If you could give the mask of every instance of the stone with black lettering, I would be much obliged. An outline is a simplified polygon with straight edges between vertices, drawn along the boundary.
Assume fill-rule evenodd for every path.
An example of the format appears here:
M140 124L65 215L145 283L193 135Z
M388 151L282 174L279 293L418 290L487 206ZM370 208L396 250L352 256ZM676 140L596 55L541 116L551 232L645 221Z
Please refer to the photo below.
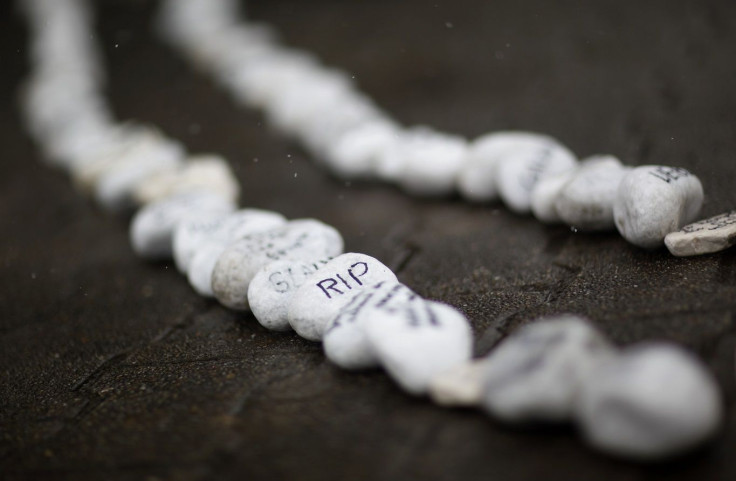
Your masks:
M220 216L215 216L203 219L199 218L188 219L180 223L175 230L173 240L173 249L174 259L180 272L186 273L193 258L200 247L206 243L213 242L229 243L243 236L277 227L286 223L286 217L276 212L259 209L249 209L243 209Z
M688 225L678 231L668 234L665 238L665 244L671 253L676 256L691 256L707 254L721 251L736 244L736 210L728 213L723 214Z
M701 209L704 195L702 185L698 178L684 168L649 165L635 168L628 172L621 181L614 204L614 220L619 233L629 242L640 247L651 249L661 247L666 236L696 219Z
M635 345L626 349L618 356L611 359L595 368L582 387L576 414L581 429L588 442L605 452L623 457L644 460L655 460L680 454L697 446L712 437L721 425L723 416L723 401L718 385L706 366L692 354L675 345L660 342Z
M262 267L273 262L286 259L314 259L334 257L343 252L343 240L338 231L332 227L315 219L297 219L267 231L248 235L228 245L219 257L212 273L212 290L217 300L227 307L237 310L249 310L247 294L250 282Z
M411 302L392 312L385 312L365 324L365 332L372 347L381 364L388 373L403 389L412 394L421 395L426 393L431 382L438 375L468 361L472 353L472 332L469 322L462 312L448 305L432 301Z
M466 161L461 168L457 178L457 186L459 191L464 198L473 202L490 202L498 199L496 166L501 159L520 148L525 148L531 144L544 143L552 141L550 137L535 133L519 131L504 131L486 134L472 141L469 147Z
M377 367L380 363L365 333L365 324L386 313L392 313L405 304L411 302L424 302L421 298L406 286L398 282L391 282L385 281L369 287L352 296L349 302L343 306L335 317L329 322L322 341L326 357L332 362L343 369L353 370Z
M579 391L596 365L614 355L616 349L586 320L572 314L540 320L524 326L505 340L482 361L485 366L483 374L483 405L491 415L506 422L521 423L538 421L553 422L567 421L571 418Z
M514 149L507 152L496 162L495 179L499 195L509 209L519 214L528 214L531 210L531 199L534 188L538 182L546 177L558 174L567 171L576 167L578 162L576 156L567 148L552 139L537 141L528 141L517 145Z
M349 303L353 295L382 281L397 281L395 274L387 267L375 258L360 253L346 253L333 259L320 269L319 274L312 277L294 293L289 303L288 312L289 323L298 334L308 340L318 341L322 339L330 321L335 317L342 307Z
M624 176L629 169L623 165L618 158L608 155L599 155L585 159L569 180L562 188L554 201L556 211L561 221L570 226L585 231L603 231L615 229L613 209L619 186Z
M131 222L130 231L130 239L134 252L144 258L154 260L170 259L172 255L172 235L178 224L188 218L201 218L218 217L233 210L235 206L230 202L215 194L207 193L195 193L176 196L157 202L149 204L138 211Z
M292 330L288 317L288 306L293 295L306 282L322 267L331 259L322 259L314 261L295 261L287 260L274 262L264 266L255 276L248 287L248 302L252 312L260 324L271 330L280 331Z

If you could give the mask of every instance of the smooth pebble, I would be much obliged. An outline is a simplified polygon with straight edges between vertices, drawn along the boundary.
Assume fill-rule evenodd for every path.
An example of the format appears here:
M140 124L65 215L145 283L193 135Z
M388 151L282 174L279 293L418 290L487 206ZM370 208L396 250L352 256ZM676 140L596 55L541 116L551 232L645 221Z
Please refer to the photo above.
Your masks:
M172 241L173 233L179 223L189 217L201 217L219 216L234 209L234 205L228 201L217 195L209 193L195 193L176 196L148 205L138 211L131 222L130 231L130 239L134 252L144 258L154 260L162 260L172 258Z
M643 460L658 459L682 453L711 437L720 425L723 414L722 398L718 386L707 368L694 356L678 346L662 343L649 343L628 348L620 355L597 367L582 388L577 416L584 435L589 442L598 448L614 455Z
M550 225L562 222L556 208L555 202L560 192L575 174L576 169L572 169L553 175L545 177L537 182L532 192L531 199L531 210L536 219Z
M328 323L323 339L323 346L326 356L331 362L344 369L353 370L377 367L380 363L367 337L365 330L365 324L386 313L390 314L395 312L397 308L409 302L424 302L421 298L406 286L398 282L381 282L360 291L353 296L348 303L344 305L333 319Z
M201 246L209 242L221 242L226 244L246 235L264 231L285 224L286 220L284 216L276 212L265 210L248 208L218 216L214 216L207 218L194 218L185 220L178 225L174 233L173 242L173 249L174 259L180 272L186 273L193 258Z
M367 337L382 365L388 373L403 389L412 394L419 395L425 394L432 379L441 373L469 360L472 353L472 331L466 317L458 310L448 305L432 301L425 301L420 303L408 303L393 312L377 316L364 326Z
M635 168L626 174L620 184L614 205L614 220L619 233L629 242L642 248L656 248L662 246L665 236L670 233L679 230L682 226L695 220L699 214L703 201L703 188L698 178L684 168L649 165Z
M390 269L373 257L357 253L345 253L331 260L321 268L318 274L310 278L294 293L289 302L288 313L289 324L301 337L315 341L321 340L329 323L350 300L353 294L383 281L396 282L396 276Z
M271 330L284 331L292 329L288 318L288 306L293 295L307 280L329 261L328 258L314 261L290 260L277 261L266 265L255 275L248 288L248 301L251 311L261 325Z
M212 273L212 289L217 300L227 307L237 310L248 310L247 292L250 282L262 267L272 262L284 259L315 259L333 257L343 252L343 241L338 231L326 224L314 219L298 219L290 221L283 226L259 233L249 235L229 245L219 257Z
M500 197L509 209L518 214L528 214L531 210L531 197L535 186L541 179L575 168L578 162L574 154L565 147L552 139L543 139L541 140L531 140L520 143L514 148L505 152L496 163L495 176L496 185Z
M500 159L517 149L551 141L550 137L535 133L511 131L504 131L487 134L477 138L470 144L467 154L467 159L457 175L457 186L459 191L464 198L473 202L489 202L498 199L498 189L496 185L496 165Z
M138 203L145 204L159 200L172 195L196 191L209 191L214 192L236 203L240 193L239 184L228 164L222 157L214 155L189 156L180 169L161 172L146 179L136 186L132 196Z
M520 423L540 421L551 422L565 421L571 418L579 390L597 364L613 355L615 350L589 322L576 316L567 315L540 320L526 325L508 337L481 362L485 365L483 376L483 405L492 416L507 422Z
M615 229L613 207L621 181L628 170L615 156L595 156L584 160L568 182L563 186L554 202L555 210L561 221L570 226L583 231L602 231Z

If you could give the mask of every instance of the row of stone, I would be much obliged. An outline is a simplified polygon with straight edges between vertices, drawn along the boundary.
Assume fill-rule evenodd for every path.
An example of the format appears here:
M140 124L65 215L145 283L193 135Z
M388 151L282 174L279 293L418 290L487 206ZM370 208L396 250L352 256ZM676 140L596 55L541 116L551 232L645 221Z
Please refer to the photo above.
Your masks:
M464 314L449 306L421 298L397 280L395 275L376 259L362 254L343 254L343 239L335 229L311 218L288 221L278 213L255 209L237 209L237 183L224 162L216 159L197 159L173 164L176 169L146 170L136 154L103 155L117 140L95 140L93 146L84 136L94 130L127 131L113 120L99 88L100 70L91 59L89 20L81 0L34 0L24 3L34 35L34 88L56 92L86 84L74 103L58 100L47 111L42 102L29 101L25 106L30 129L45 152L72 171L95 172L78 178L102 205L110 207L141 205L129 228L133 250L144 259L173 259L200 295L213 296L230 309L251 310L262 325L273 330L291 329L308 340L322 341L327 358L344 369L361 369L382 366L408 393L430 394L441 403L481 403L498 418L512 422L565 420L575 415L594 444L611 452L634 457L656 457L678 453L697 444L712 434L721 416L720 398L710 377L695 359L673 347L645 348L642 355L620 354L575 320L536 323L515 334L483 360L472 362L472 331ZM132 152L165 150L170 141L160 138L144 148L133 141ZM122 186L112 202L102 186ZM64 62L56 63L58 54L74 63L70 72Z
M471 202L491 202L500 198L514 213L533 213L542 223L565 223L578 231L618 230L627 241L644 248L660 248L666 236L696 219L703 203L703 190L699 179L683 168L660 166L626 167L613 156L595 156L579 161L571 151L549 136L526 132L500 132L484 135L470 142L458 136L442 133L425 126L405 128L361 92L346 73L322 66L313 54L279 45L274 31L263 25L240 22L239 2L232 0L163 0L159 20L161 33L199 68L209 72L245 106L262 109L272 127L299 140L307 151L338 175L348 179L373 178L398 184L409 193L420 195L445 195L456 190ZM676 256L712 252L719 242L702 243L690 235L667 245ZM727 232L720 236L722 246L730 245L736 237Z
M692 354L667 343L647 343L618 350L586 320L571 315L532 322L514 333L484 358L471 360L473 340L469 322L461 312L445 304L423 299L399 281L393 272L375 258L359 253L343 253L343 240L335 229L311 218L287 221L277 213L251 209L228 212L220 207L214 212L206 198L189 195L169 198L142 208L133 220L131 231L138 254L149 259L173 258L181 270L190 274L202 252L211 260L207 271L211 289L205 293L193 282L198 292L215 296L223 305L236 310L250 310L261 325L274 331L294 330L301 338L322 342L325 356L338 367L352 371L381 367L406 391L417 396L428 394L441 406L479 406L501 421L517 424L576 421L588 442L607 452L635 459L657 459L686 451L710 438L721 424L723 408L720 392L710 373ZM210 256L211 245L217 245L218 258Z

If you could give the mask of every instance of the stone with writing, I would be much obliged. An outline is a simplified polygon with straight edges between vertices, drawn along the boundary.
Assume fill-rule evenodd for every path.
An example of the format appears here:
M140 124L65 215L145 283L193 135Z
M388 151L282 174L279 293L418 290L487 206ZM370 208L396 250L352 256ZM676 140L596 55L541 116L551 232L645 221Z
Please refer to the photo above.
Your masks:
M613 209L620 183L629 169L623 165L618 158L608 155L597 155L585 159L566 184L561 189L555 200L555 209L561 221L570 226L583 231L603 231L615 229Z
M315 219L297 219L288 222L284 225L266 231L248 235L228 245L219 257L212 273L212 290L216 299L225 306L237 310L249 310L247 294L250 282L262 267L273 262L286 259L309 259L335 257L343 252L343 239L336 229Z
M472 141L469 147L466 161L461 168L457 178L457 187L462 196L467 200L474 202L490 202L498 199L498 189L496 185L496 165L502 158L520 147L524 148L530 144L549 142L552 138L539 134L520 131L503 131L483 135Z
M329 258L314 261L292 260L286 260L274 262L265 266L258 272L250 283L248 290L248 301L251 311L261 325L271 330L280 331L292 330L288 317L288 305L295 292L303 285L322 267L329 262Z
M185 220L178 225L174 233L173 242L173 249L174 259L180 272L184 273L188 272L189 265L199 248L207 242L221 242L226 244L246 235L267 230L285 224L286 220L284 216L276 212L265 210L248 208L218 216L214 216L207 218L194 218Z
M678 231L668 234L665 238L665 244L671 253L676 256L691 256L707 254L721 251L736 244L736 210L688 225Z
M217 217L234 210L235 206L230 202L218 195L209 193L193 193L176 196L149 204L138 211L131 222L130 229L130 239L134 252L144 258L152 260L161 260L170 259L172 255L172 241L173 233L179 223L188 218L200 218Z
M652 165L648 165L635 168L628 172L621 181L614 205L614 220L619 233L629 242L640 247L650 249L661 247L666 236L696 219L701 209L704 195L702 185L698 178L684 168Z
M534 188L538 182L546 177L567 171L577 166L578 162L576 156L566 147L552 139L531 140L520 143L514 148L505 152L496 164L495 173L495 179L500 198L509 209L518 214L528 214L531 210L531 199Z
M723 417L722 395L715 380L707 367L691 353L676 345L660 342L635 345L625 349L621 354L598 366L583 385L577 410L577 419L584 436L592 445L608 453L630 459L655 460L673 456L686 452L712 437L721 425Z
M373 257L357 253L347 253L336 257L321 268L318 274L312 277L293 294L288 307L288 319L291 326L300 336L306 339L316 341L321 341L329 323L356 293L383 281L397 281L396 276L390 269Z
M409 393L416 395L426 395L430 382L438 375L468 361L472 354L472 330L466 316L454 307L435 301L416 302L408 303L392 312L377 316L365 325L366 335L383 367L394 381Z
M566 315L539 320L526 325L508 337L483 360L483 406L494 418L513 423L544 422L557 422L570 420L580 390L596 365L614 355L616 349L586 320L577 316Z
M365 332L365 325L381 315L393 313L404 304L411 302L424 302L421 298L406 286L398 282L385 281L364 289L352 296L349 302L343 306L334 318L329 322L323 338L323 348L326 356L331 362L344 369L353 370L372 368L381 365Z
M447 371L441 372L430 381L428 390L430 398L438 405L446 407L468 407L480 405L483 397L483 374L486 366L479 360L473 360L468 362L459 364Z

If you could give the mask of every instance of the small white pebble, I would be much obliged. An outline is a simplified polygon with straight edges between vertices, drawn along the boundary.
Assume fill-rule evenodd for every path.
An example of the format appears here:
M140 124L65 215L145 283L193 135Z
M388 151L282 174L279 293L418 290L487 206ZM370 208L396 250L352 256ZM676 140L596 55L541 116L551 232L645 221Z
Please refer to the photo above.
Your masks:
M386 120L379 120L359 125L343 134L334 144L330 145L325 155L327 165L340 177L350 179L370 177L380 156L396 142L400 135L399 127Z
M532 192L531 199L531 210L536 219L543 223L550 224L560 223L561 221L556 209L555 202L561 190L570 180L574 176L577 169L571 169L566 171L540 179L536 184Z
M617 229L626 240L635 245L645 248L656 248L661 246L666 235L679 229L684 225L696 219L703 204L703 188L698 178L685 169L676 167L656 166L641 166L629 171L620 183L614 207L614 217Z
M595 328L585 320L576 316L566 315L537 321L524 326L506 339L482 361L485 366L483 377L483 405L493 416L507 422L522 423L534 421L560 422L571 418L579 390L596 364L615 354L614 349Z
M598 366L583 386L577 415L582 431L589 442L603 451L624 457L639 459L656 459L678 454L694 447L712 436L720 424L723 413L721 394L715 381L707 369L697 358L677 346L661 343L652 343L630 347L618 356Z
M615 229L613 207L621 181L629 169L623 165L615 156L593 156L583 161L580 166L560 191L555 201L555 209L561 221L570 226L583 231L602 231Z
M227 163L222 157L215 155L198 155L189 157L180 169L162 172L146 179L134 188L133 196L138 203L145 204L176 194L205 190L214 192L234 202L238 200L240 189L238 182Z
M284 331L291 329L288 318L288 306L292 296L314 274L330 260L322 259L313 261L290 260L276 261L265 266L255 275L248 288L248 301L251 311L261 325L271 330Z
M172 235L180 221L190 217L200 217L219 216L234 209L233 204L217 195L209 193L195 193L176 196L148 205L138 211L131 222L130 229L130 238L133 249L139 256L147 259L158 260L169 259L172 255Z
M472 353L472 331L466 317L458 310L445 304L431 301L426 301L419 303L408 303L391 313L385 312L364 325L367 337L382 365L393 379L407 392L417 395L425 394L432 379L441 373L469 360Z
M484 135L476 139L470 144L466 161L458 173L457 182L458 189L465 199L474 202L490 202L498 199L498 190L496 184L496 165L500 159L519 148L524 148L531 143L535 144L552 141L550 137L528 132L504 131Z
M688 225L679 231L668 234L665 238L665 243L670 252L676 256L691 256L719 252L736 244L736 210L728 213L723 214Z
M544 140L530 140L519 144L513 149L504 153L496 164L496 184L500 197L509 209L519 214L529 213L531 209L531 195L537 182L546 177L567 171L577 166L577 160L574 154L565 147L552 139Z
M407 302L423 302L423 300L406 286L398 282L381 282L360 291L353 296L348 303L343 306L335 317L328 323L323 339L323 347L327 358L339 367L350 370L363 369L380 366L380 362L367 338L364 328L365 324L385 313L391 313Z
M355 293L383 281L396 282L396 276L391 270L375 258L360 253L345 253L331 260L319 270L318 274L312 277L294 293L289 301L288 312L289 324L301 337L316 341L321 340L329 323L350 300Z
M218 259L212 274L212 289L217 300L227 307L237 310L248 310L247 292L250 282L262 267L272 262L284 259L309 259L333 257L342 253L343 245L342 237L334 228L315 219L300 219L290 221L283 226L274 228L267 231L249 235L229 245Z
M437 132L432 134L428 134L409 143L401 154L405 157L401 162L403 166L398 181L402 188L413 195L424 196L440 196L452 193L455 188L455 180L467 157L467 141L460 137Z
M242 209L219 216L213 216L205 219L197 218L188 219L180 223L175 230L173 240L173 252L177 267L183 273L187 272L190 263L200 246L212 241L227 243L234 241L243 236L277 227L286 223L285 217L276 212L258 209Z

